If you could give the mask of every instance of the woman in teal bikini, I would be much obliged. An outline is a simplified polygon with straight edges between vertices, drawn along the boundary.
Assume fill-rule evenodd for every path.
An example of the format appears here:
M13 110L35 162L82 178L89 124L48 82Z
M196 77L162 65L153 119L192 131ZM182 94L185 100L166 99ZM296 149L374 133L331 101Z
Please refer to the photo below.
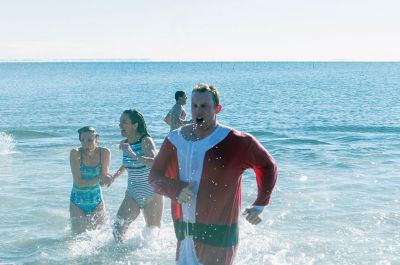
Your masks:
M70 160L71 170L73 177L73 185L70 198L70 207L71 229L74 234L78 234L88 230L95 229L104 222L105 214L105 208L101 189L100 185L109 185L112 176L108 173L110 161L110 151L106 148L98 147L99 136L94 128L89 126L86 126L78 130L81 147L71 150L70 155Z

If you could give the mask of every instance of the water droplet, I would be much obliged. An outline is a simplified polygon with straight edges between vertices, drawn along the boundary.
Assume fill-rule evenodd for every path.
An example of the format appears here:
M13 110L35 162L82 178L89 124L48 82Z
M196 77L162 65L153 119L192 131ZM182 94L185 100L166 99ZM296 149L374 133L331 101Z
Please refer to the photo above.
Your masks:
M308 179L308 177L304 175L300 177L300 181L303 182L307 181Z

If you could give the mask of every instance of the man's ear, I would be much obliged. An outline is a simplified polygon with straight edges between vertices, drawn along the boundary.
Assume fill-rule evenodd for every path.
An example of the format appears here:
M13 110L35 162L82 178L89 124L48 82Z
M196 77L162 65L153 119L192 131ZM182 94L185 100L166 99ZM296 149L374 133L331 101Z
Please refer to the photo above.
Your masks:
M222 105L218 105L216 108L216 113L219 113L222 109Z

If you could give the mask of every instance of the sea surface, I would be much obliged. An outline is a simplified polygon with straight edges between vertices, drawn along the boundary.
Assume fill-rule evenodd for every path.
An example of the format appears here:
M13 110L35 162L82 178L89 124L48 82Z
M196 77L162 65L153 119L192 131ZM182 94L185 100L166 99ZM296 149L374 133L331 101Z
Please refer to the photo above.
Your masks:
M131 225L126 243L116 245L111 234L111 225L125 192L128 177L124 174L109 188L103 190L109 222L101 229L72 237L69 218L69 196L72 184L69 162L69 150L80 145L77 129L86 125L94 126L100 134L100 145L111 149L112 154L111 173L115 172L121 164L119 117L124 109L134 108L143 113L150 132L159 148L169 129L162 119L174 103L174 91L184 89L190 96L191 88L198 82L214 83L221 92L222 109L218 122L255 135L278 162L280 175L269 206L264 209L262 223L256 226L249 225L244 218L240 218L240 245L235 265L288 264L298 265L305 264L400 264L400 63L314 62L272 62L222 63L84 62L78 63L0 63L0 264L116 264L165 265L174 264L176 243L170 213L169 198L166 203L162 227L158 236L143 228L144 222L142 215ZM256 197L256 185L254 173L250 170L243 175L242 209L250 205ZM190 118L190 99L185 107Z

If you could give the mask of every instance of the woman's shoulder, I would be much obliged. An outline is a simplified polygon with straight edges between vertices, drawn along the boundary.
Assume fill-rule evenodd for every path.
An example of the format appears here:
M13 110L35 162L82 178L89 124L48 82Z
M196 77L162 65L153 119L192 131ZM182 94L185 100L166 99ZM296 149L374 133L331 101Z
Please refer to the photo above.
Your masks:
M147 136L143 136L141 139L141 142L142 144L145 143L153 142L153 140L151 136L149 135L145 135Z
M155 144L151 136L147 136L143 137L141 142L142 150L148 149L148 150L156 148L155 145Z
M99 147L99 149L102 153L109 154L110 154L110 149L105 147Z
M80 147L76 148L71 149L70 154L70 156L76 158L80 156Z
M152 140L152 137L148 134L146 135L141 136L141 141L146 140Z

